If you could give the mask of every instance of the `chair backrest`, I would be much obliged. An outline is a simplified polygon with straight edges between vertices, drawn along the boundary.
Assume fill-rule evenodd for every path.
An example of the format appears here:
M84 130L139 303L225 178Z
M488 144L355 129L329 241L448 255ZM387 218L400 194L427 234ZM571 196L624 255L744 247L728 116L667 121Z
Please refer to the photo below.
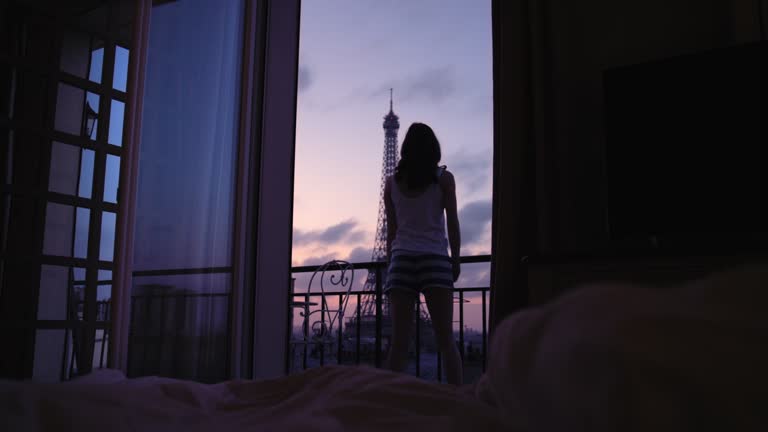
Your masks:
M338 260L332 260L322 265L315 271L310 279L307 291L308 294L312 292L313 287L320 290L321 295L320 310L315 312L320 312L321 319L312 324L320 323L320 333L332 332L334 324L342 325L346 307L350 296L350 292L354 282L354 268L352 264L346 261ZM330 309L326 298L326 288L331 289L333 295L342 294L343 297L337 309Z

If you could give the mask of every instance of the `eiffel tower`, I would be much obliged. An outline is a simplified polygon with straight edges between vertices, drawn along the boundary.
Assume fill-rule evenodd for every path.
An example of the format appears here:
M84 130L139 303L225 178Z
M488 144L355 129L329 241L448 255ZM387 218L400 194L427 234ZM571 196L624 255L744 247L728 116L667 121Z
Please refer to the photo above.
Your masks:
M390 89L390 111L384 118L383 127L385 136L380 188L380 195L376 234L371 262L387 262L387 220L384 201L384 192L386 179L390 176L394 175L398 160L398 132L400 127L399 118L393 111L393 89ZM361 308L361 316L375 317L376 310L375 296L367 296ZM376 286L376 270L370 270L363 289L374 294ZM385 317L389 315L387 302L383 302L382 310ZM386 269L382 273L382 288L386 279Z
M387 220L384 201L384 192L386 179L394 174L398 161L398 131L400 126L399 117L393 112L393 90L390 89L390 111L384 118L383 126L385 137L380 188L380 195L376 234L371 262L387 262ZM368 295L360 308L363 320L375 320L376 312L376 306L375 295ZM376 282L376 271L370 269L363 290L375 294ZM383 319L388 322L389 312L388 301L382 301L382 308ZM424 308L419 306L419 318L423 321L428 321L429 317ZM383 287L386 281L386 268L381 273Z

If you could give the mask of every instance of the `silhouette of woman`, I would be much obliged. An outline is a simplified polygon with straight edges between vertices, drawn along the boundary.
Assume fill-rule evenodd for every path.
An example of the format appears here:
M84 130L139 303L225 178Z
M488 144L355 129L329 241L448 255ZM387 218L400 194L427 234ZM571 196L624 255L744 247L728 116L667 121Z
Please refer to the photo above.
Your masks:
M441 156L440 145L432 129L423 123L413 123L409 128L402 143L401 158L394 175L386 180L384 195L387 223L387 249L389 260L388 274L384 291L389 295L392 324L392 337L385 366L392 371L403 371L406 367L410 333L415 309L414 305L420 293L424 293L438 348L441 354L448 382L457 386L464 381L461 360L453 335L453 284L460 275L460 236L454 176L443 166L438 166ZM447 251L450 243L450 257ZM448 230L446 239L446 220Z

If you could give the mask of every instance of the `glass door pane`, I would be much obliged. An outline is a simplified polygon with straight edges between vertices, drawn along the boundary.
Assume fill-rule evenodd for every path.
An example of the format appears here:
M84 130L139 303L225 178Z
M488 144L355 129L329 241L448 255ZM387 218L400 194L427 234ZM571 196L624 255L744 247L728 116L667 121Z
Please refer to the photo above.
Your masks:
M113 137L122 133L123 108L127 98L122 70L126 68L131 55L123 48L116 54L118 44L130 47L132 8L124 9L122 0L104 1L92 8L63 5L31 7L27 1L3 2L1 13L4 56L0 60L0 94L3 129L0 149L2 196L0 275L0 327L4 329L4 351L16 353L13 360L0 360L0 377L54 381L88 373L95 367L106 367L111 322L111 281L104 284L100 276L113 271L114 227L118 214L115 191L119 188L118 170L106 162L120 159L123 149L117 146L121 141Z

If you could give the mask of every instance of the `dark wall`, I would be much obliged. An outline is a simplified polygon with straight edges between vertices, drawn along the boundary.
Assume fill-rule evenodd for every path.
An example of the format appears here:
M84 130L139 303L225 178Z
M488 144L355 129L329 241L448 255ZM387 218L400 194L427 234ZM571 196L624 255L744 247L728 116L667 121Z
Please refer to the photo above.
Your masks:
M605 69L758 40L760 36L757 4L751 0L636 0L630 1L585 0L577 2L544 1L532 2L532 60L534 93L536 165L537 241L539 253L572 253L591 252L608 246L603 195L604 150L605 146L602 76Z

